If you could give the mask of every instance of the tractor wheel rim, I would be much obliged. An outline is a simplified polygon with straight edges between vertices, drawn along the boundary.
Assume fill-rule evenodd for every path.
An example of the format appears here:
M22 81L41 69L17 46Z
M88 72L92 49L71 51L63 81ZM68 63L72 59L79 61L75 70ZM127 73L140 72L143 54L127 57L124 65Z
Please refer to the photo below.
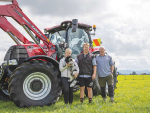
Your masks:
M31 99L34 100L40 100L46 97L49 93L51 89L51 82L49 78L46 74L39 72L34 72L36 73L32 73L28 76L26 78L23 84L23 90L26 96Z
M2 90L4 94L7 94L5 95L9 96L9 93L7 89L3 90Z

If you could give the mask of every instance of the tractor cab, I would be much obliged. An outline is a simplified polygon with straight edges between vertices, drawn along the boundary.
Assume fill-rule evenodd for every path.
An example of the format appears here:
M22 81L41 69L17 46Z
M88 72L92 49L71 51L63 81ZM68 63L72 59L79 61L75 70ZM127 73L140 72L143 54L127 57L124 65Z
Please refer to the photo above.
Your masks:
M72 51L72 57L75 58L78 54L82 53L83 49L83 44L85 43L89 43L91 48L92 48L92 40L90 35L90 31L92 31L92 26L80 23L77 23L76 28L75 30L72 23L74 22L70 21L65 21L60 24L62 25L55 26L51 28L46 28L45 31L46 32L49 39L53 44L57 46L58 50L58 52L61 47L64 53L65 48L70 48Z

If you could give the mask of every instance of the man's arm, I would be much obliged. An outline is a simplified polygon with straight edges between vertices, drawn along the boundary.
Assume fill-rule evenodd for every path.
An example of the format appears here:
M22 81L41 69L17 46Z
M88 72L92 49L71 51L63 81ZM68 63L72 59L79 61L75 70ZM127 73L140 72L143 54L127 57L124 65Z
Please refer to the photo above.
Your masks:
M95 79L96 75L97 67L96 58L93 58L92 60L93 68L93 72L92 79Z
M95 64L93 67L93 72L92 79L95 79L96 75L97 66Z
M113 64L114 66L113 60L112 62L112 57L110 57L110 61L109 64L111 69L111 73L113 73L114 68Z
M114 67L112 64L111 69L111 73L113 73Z

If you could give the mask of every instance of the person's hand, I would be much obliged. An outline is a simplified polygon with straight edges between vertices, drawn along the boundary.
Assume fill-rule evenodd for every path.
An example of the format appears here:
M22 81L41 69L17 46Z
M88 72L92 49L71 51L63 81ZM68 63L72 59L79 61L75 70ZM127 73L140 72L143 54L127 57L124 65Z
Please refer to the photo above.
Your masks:
M96 74L93 74L92 76L92 80L94 80L96 78Z
M79 73L75 73L74 78L77 78L78 74Z
M68 63L67 62L67 66L73 66L71 65Z

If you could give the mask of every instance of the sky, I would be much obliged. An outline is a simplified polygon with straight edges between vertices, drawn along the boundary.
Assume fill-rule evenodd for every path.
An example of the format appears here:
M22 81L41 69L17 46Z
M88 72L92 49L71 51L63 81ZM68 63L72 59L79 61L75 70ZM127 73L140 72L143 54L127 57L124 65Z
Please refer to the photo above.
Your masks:
M42 32L44 31L44 28L52 27L56 25L60 25L61 22L67 20L78 19L78 23L84 23L90 25L96 25L97 29L96 30L96 34L94 38L101 38L102 42L102 46L106 47L106 52L112 57L118 70L150 70L150 20L150 6L149 8L150 0L17 0L20 7L23 11ZM4 31L0 29L0 63L2 63L5 55L10 46L15 45L13 41ZM9 17L6 18L25 36L30 40L32 40L22 27ZM0 2L0 5L6 4L10 4L12 2Z

